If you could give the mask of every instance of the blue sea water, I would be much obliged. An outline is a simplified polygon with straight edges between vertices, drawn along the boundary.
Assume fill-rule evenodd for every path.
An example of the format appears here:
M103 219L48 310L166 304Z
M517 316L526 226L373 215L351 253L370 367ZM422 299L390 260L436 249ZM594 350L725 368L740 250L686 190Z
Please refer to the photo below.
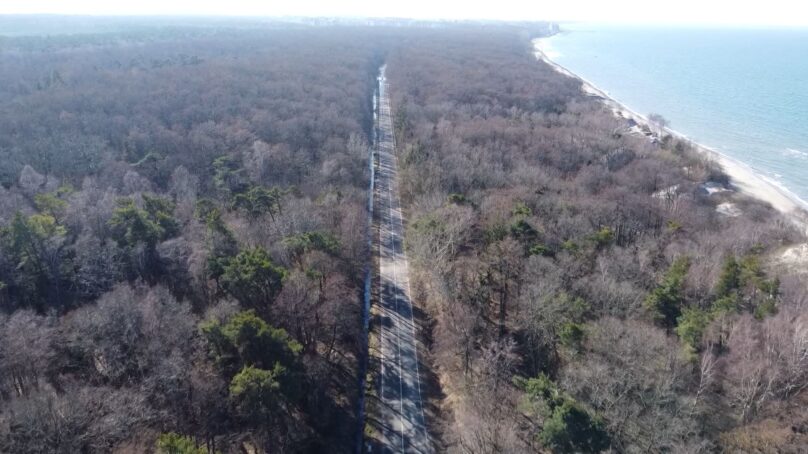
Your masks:
M808 29L735 29L653 28L575 24L561 27L563 32L545 40L544 47L551 59L594 84L639 114L659 113L669 120L672 128L703 144L742 162L804 200L808 200Z

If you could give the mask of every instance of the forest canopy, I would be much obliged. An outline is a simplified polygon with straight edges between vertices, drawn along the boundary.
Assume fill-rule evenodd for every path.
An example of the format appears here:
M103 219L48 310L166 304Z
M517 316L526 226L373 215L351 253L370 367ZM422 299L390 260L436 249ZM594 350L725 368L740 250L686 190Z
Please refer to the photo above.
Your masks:
M366 249L364 235L369 136L379 49L367 40L369 30L285 26L257 27L151 27L91 34L3 39L0 65L0 371L0 452L106 452L122 449L181 452L194 446L205 452L230 452L240 446L273 447L284 452L317 451L328 445L347 453L355 443L358 361L362 354L360 300Z
M683 140L636 135L571 79L535 58L530 39L545 30L544 24L452 24L340 25L271 21L99 22L81 33L55 34L46 20L42 35L0 37L0 452L206 452L354 452L365 427L358 408L363 390L362 363L367 350L362 316L365 278L373 252L368 246L368 199L378 70L387 64L413 295L422 333L427 423L436 451L463 453L526 452L796 452L808 442L808 344L805 275L775 263L783 248L806 241L801 232L772 207L729 190L711 195L704 185L727 186L728 176ZM717 206L730 201L740 208L736 216L723 215Z
M491 33L428 42L416 40L387 60L402 178L402 194L409 219L406 241L415 275L416 301L429 315L430 361L447 401L442 402L441 449L452 452L601 452L799 452L807 443L804 404L808 386L804 270L776 265L785 246L806 241L796 225L768 205L729 190L715 197L702 189L708 185L726 186L729 177L687 143L668 135L654 140L631 131L627 123L580 89L580 81L560 74L534 56L529 40L512 35ZM731 202L740 208L736 216L723 215L717 206Z

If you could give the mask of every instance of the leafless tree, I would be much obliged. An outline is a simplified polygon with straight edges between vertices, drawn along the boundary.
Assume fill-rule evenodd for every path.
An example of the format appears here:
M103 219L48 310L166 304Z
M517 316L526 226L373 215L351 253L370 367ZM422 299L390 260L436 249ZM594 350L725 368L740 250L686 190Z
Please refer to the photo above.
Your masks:
M9 316L0 316L0 384L0 396L26 396L39 389L47 375L55 354L52 344L55 340L53 324L53 318L49 317L38 316L29 311L20 310Z

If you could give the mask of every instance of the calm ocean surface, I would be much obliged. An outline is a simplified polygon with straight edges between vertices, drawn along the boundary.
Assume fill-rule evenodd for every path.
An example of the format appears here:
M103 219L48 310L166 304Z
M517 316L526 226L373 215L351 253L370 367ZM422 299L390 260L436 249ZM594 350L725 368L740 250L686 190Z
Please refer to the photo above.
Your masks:
M699 142L747 164L760 173L803 199L808 201L808 29L734 29L646 28L575 24L562 27L563 32L546 40L544 45L550 58L607 92L611 96L639 113L659 113L669 120L672 128Z

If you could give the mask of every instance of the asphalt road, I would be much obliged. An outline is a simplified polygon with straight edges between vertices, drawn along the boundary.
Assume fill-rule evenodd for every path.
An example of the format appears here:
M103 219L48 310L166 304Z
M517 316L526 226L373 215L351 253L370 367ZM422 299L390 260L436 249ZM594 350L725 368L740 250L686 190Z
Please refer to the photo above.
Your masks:
M379 284L381 326L380 333L381 354L380 383L382 439L383 452L402 453L429 453L433 451L426 428L421 396L420 369L418 354L418 343L409 286L408 263L403 244L404 230L398 190L397 163L389 99L385 76L385 68L381 68L377 138L376 201L375 208L379 215Z

